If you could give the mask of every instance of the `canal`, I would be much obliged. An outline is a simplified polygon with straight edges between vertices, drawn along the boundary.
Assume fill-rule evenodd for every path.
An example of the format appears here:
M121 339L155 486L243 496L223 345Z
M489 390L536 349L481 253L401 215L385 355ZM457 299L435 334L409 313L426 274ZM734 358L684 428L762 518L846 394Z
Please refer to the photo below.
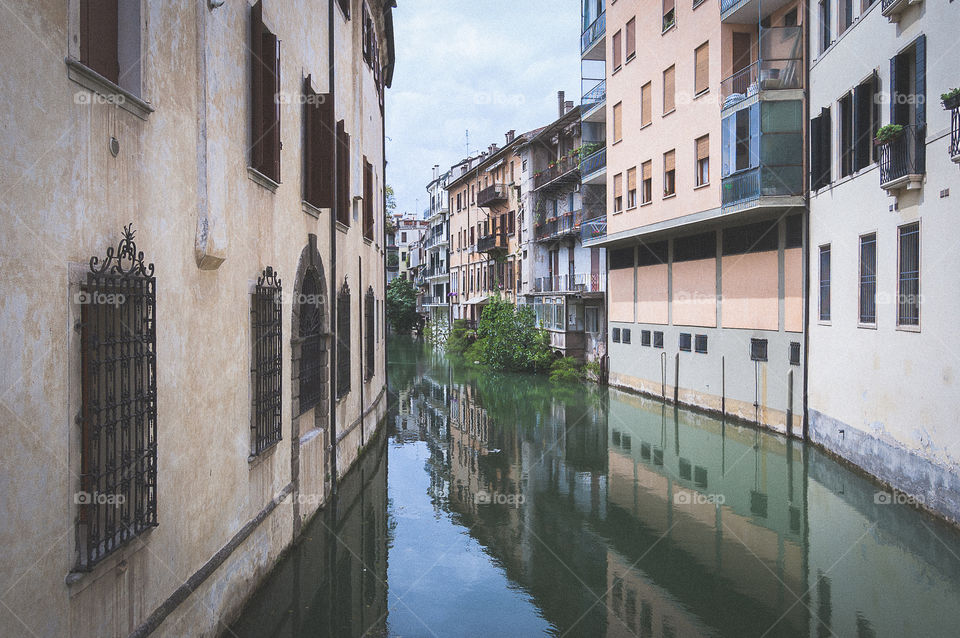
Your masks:
M390 411L383 432L341 484L336 503L317 516L224 635L247 637L286 636L778 636L960 636L960 534L879 490L874 484L814 448L786 438L602 387L553 384L541 377L487 373L452 363L417 343L394 338L389 347Z

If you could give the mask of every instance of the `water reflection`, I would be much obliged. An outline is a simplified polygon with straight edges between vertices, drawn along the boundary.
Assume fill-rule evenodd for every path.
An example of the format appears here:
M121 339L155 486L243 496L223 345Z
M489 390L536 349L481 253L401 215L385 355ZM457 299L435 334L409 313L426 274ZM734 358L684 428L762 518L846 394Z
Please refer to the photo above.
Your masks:
M284 575L256 612L264 616L239 635L360 635L366 630L394 635L747 636L953 636L960 623L960 541L957 532L905 506L878 502L874 485L823 454L800 443L619 392L585 386L556 386L541 378L484 373L451 363L413 343L394 340L390 345L389 486L384 483L385 460L372 467L355 488L360 505L351 522L332 522L356 547L345 553L327 546L311 559L309 544L329 542L329 535L318 532L289 558L301 563L279 570ZM377 576L367 576L358 565L364 555ZM291 600L310 600L312 612Z

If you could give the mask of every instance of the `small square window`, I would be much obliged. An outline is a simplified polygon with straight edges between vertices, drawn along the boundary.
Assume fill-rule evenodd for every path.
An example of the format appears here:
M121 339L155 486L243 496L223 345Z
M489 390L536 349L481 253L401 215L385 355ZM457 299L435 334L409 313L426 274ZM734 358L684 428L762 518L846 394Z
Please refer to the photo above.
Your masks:
M627 344L631 343L631 329L622 329L622 343Z
M651 344L651 330L641 330L641 345L649 347Z
M755 339L751 339L751 359L755 361L767 361L768 341L767 339Z
M708 339L707 335L703 334L699 334L695 336L695 351L698 353L702 353L706 354L708 351Z
M663 348L663 331L655 331L653 335L654 345L655 348Z
M798 342L790 342L790 365L800 366L801 350L801 344Z
M612 341L615 343L619 343L621 339L621 332L620 328L613 328L612 331Z
M680 333L679 338L679 350L688 352L691 351L692 337L690 333Z

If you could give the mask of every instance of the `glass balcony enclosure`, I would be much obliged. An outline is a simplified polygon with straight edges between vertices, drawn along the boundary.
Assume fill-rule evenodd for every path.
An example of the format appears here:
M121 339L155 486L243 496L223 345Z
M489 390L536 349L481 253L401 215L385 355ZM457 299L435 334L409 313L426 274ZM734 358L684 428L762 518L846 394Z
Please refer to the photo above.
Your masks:
M728 205L761 197L803 195L803 138L802 134L803 110L801 100L757 102L726 117L722 122L721 172L722 182L722 204Z
M804 88L803 65L803 31L801 26L784 26L780 27L759 27L759 58L743 68L737 70L721 82L721 96L723 108L728 108L763 91L791 89L800 89Z

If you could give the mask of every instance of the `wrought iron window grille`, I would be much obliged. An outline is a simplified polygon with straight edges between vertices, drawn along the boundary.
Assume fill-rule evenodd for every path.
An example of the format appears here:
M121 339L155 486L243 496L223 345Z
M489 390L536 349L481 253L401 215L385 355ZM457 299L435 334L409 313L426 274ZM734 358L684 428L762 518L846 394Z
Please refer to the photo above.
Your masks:
M271 266L267 266L258 278L251 304L252 332L253 392L252 453L255 457L282 440L282 317L281 313L282 287L281 281Z

